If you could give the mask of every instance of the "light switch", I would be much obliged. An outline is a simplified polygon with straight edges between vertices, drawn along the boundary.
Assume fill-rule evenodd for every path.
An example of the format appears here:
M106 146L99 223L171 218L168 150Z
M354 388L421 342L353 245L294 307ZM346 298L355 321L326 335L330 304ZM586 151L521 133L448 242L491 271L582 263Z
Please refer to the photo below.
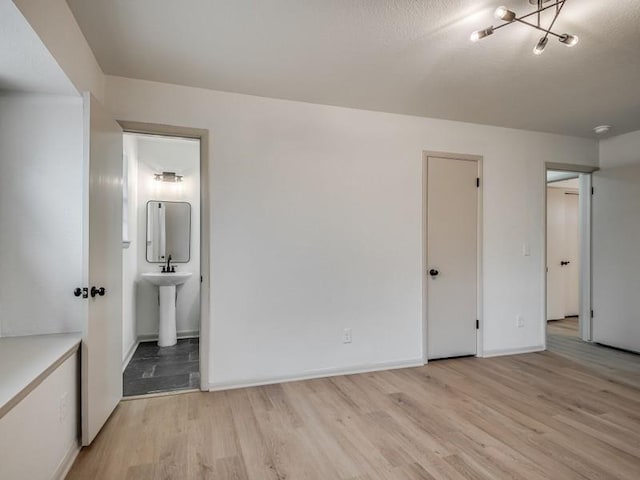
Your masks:
M531 256L530 246L529 243L524 243L522 247L522 252L523 256Z

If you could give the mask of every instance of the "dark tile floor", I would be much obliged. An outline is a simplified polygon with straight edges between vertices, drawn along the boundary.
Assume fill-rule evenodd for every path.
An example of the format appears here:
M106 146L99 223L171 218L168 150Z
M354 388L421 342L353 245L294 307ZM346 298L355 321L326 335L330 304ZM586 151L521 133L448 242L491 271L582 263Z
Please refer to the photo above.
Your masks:
M199 338L180 339L175 346L167 347L159 347L156 342L141 342L136 350L123 375L123 382L124 396L130 396L178 390L199 388L200 384L199 365Z

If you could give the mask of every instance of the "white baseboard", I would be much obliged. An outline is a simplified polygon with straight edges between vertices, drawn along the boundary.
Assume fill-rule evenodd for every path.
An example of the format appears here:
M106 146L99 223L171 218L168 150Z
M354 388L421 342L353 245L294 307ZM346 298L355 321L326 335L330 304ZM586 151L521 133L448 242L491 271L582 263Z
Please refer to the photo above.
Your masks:
M197 331L185 331L181 332L177 332L177 339L195 338L199 338L201 332ZM153 334L142 334L138 335L138 342L158 341L158 333Z
M507 349L485 350L483 353L482 358L486 358L502 356L512 355L537 352L544 351L546 348L542 345L536 345L538 346L533 346L517 348L513 349Z
M124 371L131 360L136 350L139 345L139 341L134 341L130 347L123 361L122 368L123 373Z
M363 373L395 369L407 368L423 366L424 362L422 358L416 358L399 361L386 362L357 366L346 368L335 368L321 369L295 374L277 376L266 378L257 378L226 382L216 382L208 384L206 387L209 391L219 391L274 384L328 377Z
M73 442L62 460L51 477L51 480L64 480L66 476L70 470L77 456L81 449L79 442Z

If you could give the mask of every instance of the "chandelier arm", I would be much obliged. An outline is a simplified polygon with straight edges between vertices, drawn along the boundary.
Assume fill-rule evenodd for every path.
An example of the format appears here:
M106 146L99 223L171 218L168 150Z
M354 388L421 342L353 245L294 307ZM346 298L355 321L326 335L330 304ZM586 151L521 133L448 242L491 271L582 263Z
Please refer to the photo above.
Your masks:
M558 17L563 7L566 0L563 0L561 5L556 9L556 12L554 17L544 38L547 38L548 34L551 33L551 29L552 29L554 24Z
M546 29L538 26L534 24L524 21L520 19L513 20L523 24L531 27L537 30L543 31L546 35L550 34L556 37L561 38L562 38L562 35L560 35L551 31L550 29Z
M552 4L535 11L517 18L513 21L531 17L529 16L535 15L548 9L551 8L555 7L561 4L564 4L566 0L558 0L558 1Z
M507 26L511 24L512 23L503 23L503 24L493 27L493 29L494 31Z

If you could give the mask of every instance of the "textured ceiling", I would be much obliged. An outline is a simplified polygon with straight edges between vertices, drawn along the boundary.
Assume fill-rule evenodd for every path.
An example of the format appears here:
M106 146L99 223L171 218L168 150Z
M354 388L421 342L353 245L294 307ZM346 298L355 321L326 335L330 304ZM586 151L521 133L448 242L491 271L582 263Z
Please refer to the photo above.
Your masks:
M9 92L70 95L78 95L77 91L18 9L11 1L0 0L0 92L5 93Z
M99 62L107 74L279 98L591 137L594 125L612 124L615 134L640 129L640 0L567 0L556 28L580 36L580 44L570 49L552 39L543 55L534 57L531 50L540 36L535 30L514 24L475 44L468 41L471 31L501 22L493 18L493 11L500 3L520 13L532 10L527 0L91 0L67 0Z

